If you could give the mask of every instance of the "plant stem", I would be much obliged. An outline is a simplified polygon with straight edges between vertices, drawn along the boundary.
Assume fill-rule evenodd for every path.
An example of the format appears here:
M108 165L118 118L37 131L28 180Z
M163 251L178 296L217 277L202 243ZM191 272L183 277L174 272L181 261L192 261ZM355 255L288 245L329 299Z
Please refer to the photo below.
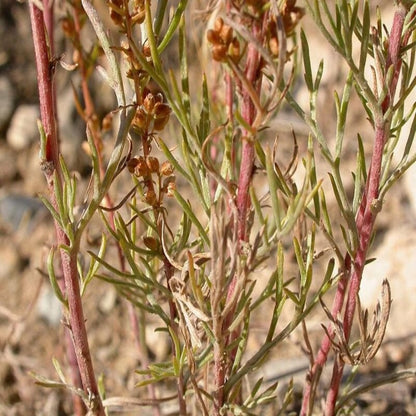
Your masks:
M57 204L54 188L57 185L62 189L57 132L55 93L53 85L53 77L54 63L49 51L45 31L44 13L30 1L29 7L37 69L41 119L43 128L45 132L46 140L43 144L41 166L46 178L52 203L56 208ZM80 293L77 270L77 247L72 247L69 251L60 249L62 268L64 277L65 291L68 302L68 323L71 334L83 388L85 393L90 399L89 407L93 415L104 416L104 409L99 395L89 349ZM55 227L59 247L70 245L69 240L62 228L55 221ZM77 407L78 412L84 411ZM59 183L54 184L55 180Z
M238 183L237 208L238 210L238 236L240 241L246 241L247 237L247 212L250 204L249 189L252 180L255 156L253 133L243 129L243 137L241 162ZM248 48L245 75L249 84L254 85L257 92L261 89L261 78L260 67L261 57L255 44L249 43ZM256 115L256 110L248 92L244 89L242 93L242 107L241 111L243 119L248 125L252 125ZM261 38L262 23L254 20L252 29L254 38L257 39Z
M384 147L389 137L390 121L381 117L375 120L375 142L366 187L356 220L359 237L359 246L354 261L343 322L344 338L348 341L350 337L359 290L372 233L377 213L373 205L378 199L382 162ZM400 51L402 44L402 34L406 11L404 7L399 7L394 16L393 24L389 39L388 55L386 61L386 73L391 65L395 66L392 83L389 87L389 91L382 105L382 115L386 113L392 103L396 88L401 66ZM338 356L334 364L333 373L326 403L325 416L333 416L345 364ZM409 36L405 35L403 42L407 42Z
M356 222L358 237L358 247L354 257L352 271L351 266L347 267L338 284L331 314L335 320L342 309L347 283L349 283L346 307L344 312L343 327L344 335L347 343L350 337L359 289L365 264L377 213L373 205L378 199L383 153L389 134L391 117L384 117L392 103L396 88L401 66L400 51L402 44L402 34L406 11L404 7L399 7L394 16L393 24L389 39L389 46L386 60L385 77L390 66L394 65L394 74L388 93L379 110L374 108L375 128L375 138L373 151L365 189L356 218ZM304 416L312 413L312 406L314 399L314 392L323 366L327 359L331 343L330 338L335 334L331 326L321 343L319 352L308 375L303 397L302 407L300 415ZM334 416L336 402L345 364L338 353L334 363L332 377L324 411L325 416ZM403 42L407 42L409 36L405 35Z

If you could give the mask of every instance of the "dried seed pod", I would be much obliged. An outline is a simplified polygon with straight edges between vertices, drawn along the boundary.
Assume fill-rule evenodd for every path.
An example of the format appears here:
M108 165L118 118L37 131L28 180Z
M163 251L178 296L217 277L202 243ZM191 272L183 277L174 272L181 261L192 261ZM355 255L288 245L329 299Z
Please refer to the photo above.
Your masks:
M160 168L160 171L161 175L166 176L170 176L174 172L174 168L172 164L168 161L164 161L166 162L163 162Z
M219 36L218 32L215 31L211 29L207 31L207 38L208 42L213 43L211 44L216 44L221 42L220 36Z
M233 30L230 26L226 25L223 25L219 33L219 36L222 42L227 45L232 41L233 35Z
M176 183L173 181L172 181L168 183L167 189L167 193L166 193L168 197L172 197L174 196L174 192L176 189Z
M115 25L120 26L122 25L123 21L123 16L120 14L115 10L110 8L109 15L110 13L110 17Z
M173 175L171 175L163 179L162 188L163 192L167 192L168 190L169 184L172 183L176 182L176 177Z
M282 9L281 16L282 14L283 23L285 32L287 35L291 34L294 29L297 25L302 17L304 16L305 12L304 8L295 6L297 0L287 0Z
M154 116L154 120L153 129L157 131L163 130L163 129L169 120L171 111L170 107L166 104L159 102L157 102L154 107L153 114Z
M158 118L162 118L169 117L171 112L169 105L161 102L157 102L155 103L153 112L155 117Z
M149 170L145 160L144 157L140 156L137 160L137 164L134 170L134 174L138 177L143 177L149 175Z
M135 115L133 119L132 125L137 128L141 130L146 130L148 126L149 122L147 114L146 114L142 108L138 108Z
M230 44L228 52L232 60L236 63L240 60L240 56L241 52L240 47L240 43L238 39L236 38L234 38Z
M154 96L152 93L148 93L144 99L143 102L143 107L145 111L149 114L151 114L153 111L155 104L156 101Z
M144 238L143 236L143 242L146 247L153 251L158 251L159 248L159 244L158 240L153 237L149 236L145 236Z
M138 158L134 157L130 159L126 162L126 165L129 172L133 174L135 170L135 169L139 162Z
M225 61L227 53L227 46L222 44L217 44L213 46L212 51L212 56L214 60L220 62Z
M160 131L164 129L169 120L169 116L165 117L157 118L154 120L153 126L153 130L156 131Z
M133 10L132 19L132 23L135 24L141 24L144 22L146 15L144 3L144 1L140 2L136 1Z
M151 58L151 51L150 46L147 41L143 44L142 50L143 54L146 58Z
M147 166L150 172L153 173L159 173L159 161L156 157L148 156L147 155L146 160Z

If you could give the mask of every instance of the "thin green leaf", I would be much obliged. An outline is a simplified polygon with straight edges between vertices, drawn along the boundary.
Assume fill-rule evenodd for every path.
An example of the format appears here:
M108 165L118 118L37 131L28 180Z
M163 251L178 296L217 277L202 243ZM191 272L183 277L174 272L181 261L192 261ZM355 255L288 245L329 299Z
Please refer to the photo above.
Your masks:
M89 269L86 276L85 277L82 281L81 296L83 295L87 286L91 281L94 277L97 272L100 265L93 257L90 262ZM107 242L105 234L102 234L100 248L97 257L102 258L103 258L106 250L106 244Z
M47 267L49 279L53 290L55 295L60 302L67 308L68 307L68 303L66 298L62 292L57 280L55 273L54 266L54 259L55 249L52 247L50 250L47 261Z
M312 92L314 89L312 77L312 71L310 58L309 47L306 36L303 30L300 31L300 35L302 50L303 59L304 71L304 77L306 85L309 91Z
M202 89L202 106L200 114L199 127L198 125L197 132L200 144L202 145L208 136L210 132L210 112L209 97L207 81L205 74L203 78Z
M175 8L175 12L170 23L165 35L158 47L158 53L162 53L163 50L168 46L172 39L178 26L179 26L181 19L186 7L188 0L181 0L179 4Z
M369 48L368 48L370 37L370 14L368 1L364 1L364 8L362 26L362 36L360 40L360 47L359 70L360 73L364 73L367 57L369 53Z
M176 200L179 204L183 210L188 216L194 225L195 225L199 232L201 237L208 246L209 243L209 239L207 234L204 228L196 216L189 203L189 202L185 201L181 195L175 190L174 189L173 194Z

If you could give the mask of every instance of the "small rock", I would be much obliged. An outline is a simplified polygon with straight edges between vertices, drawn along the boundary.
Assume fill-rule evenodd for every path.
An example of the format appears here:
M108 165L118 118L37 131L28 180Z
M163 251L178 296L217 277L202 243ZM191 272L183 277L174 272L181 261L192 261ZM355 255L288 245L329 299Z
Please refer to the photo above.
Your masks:
M58 326L60 322L62 315L62 306L60 302L55 295L50 287L45 285L43 288L37 303L37 311L39 316L47 321L49 325L54 326Z
M380 298L380 294L383 280L387 278L390 284L392 301L390 315L386 333L386 339L389 339L408 336L414 332L413 324L416 313L416 304L414 301L414 296L416 288L416 282L414 278L414 272L416 268L416 258L414 254L416 250L416 234L414 229L408 225L387 231L382 244L370 255L377 259L365 267L360 290L360 297L362 306L372 311Z
M111 312L114 308L116 303L117 298L117 294L116 290L112 287L108 285L108 288L103 296L100 298L98 306L100 311L105 314L107 314Z
M22 150L27 148L39 138L39 132L37 126L37 121L39 118L39 111L37 105L21 105L16 110L12 118L10 126L7 132L7 141L12 148L16 150Z
M169 337L166 332L158 331L156 326L151 324L146 326L145 330L146 334L146 339L149 349L153 353L157 362L165 360L168 355L170 348L170 344Z
M23 226L27 226L26 231L31 231L38 221L45 217L48 211L40 200L22 195L6 195L0 199L0 221L13 230L17 230Z
M0 141L0 187L4 187L7 184L11 182L17 177L18 173L18 169L16 161L16 155L4 141Z
M10 82L7 77L1 75L0 80L0 132L4 129L10 120L13 112L14 107L15 97L14 90Z

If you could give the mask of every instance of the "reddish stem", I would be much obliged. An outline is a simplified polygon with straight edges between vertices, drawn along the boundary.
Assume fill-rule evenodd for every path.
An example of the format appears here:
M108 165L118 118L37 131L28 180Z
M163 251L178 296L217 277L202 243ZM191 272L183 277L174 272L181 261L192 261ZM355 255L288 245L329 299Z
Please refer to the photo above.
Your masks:
M247 213L250 205L249 190L252 178L255 158L254 139L251 132L243 128L243 143L239 178L238 183L237 208L238 210L238 236L240 241L246 241L247 237ZM261 57L255 45L250 43L248 47L248 53L245 73L248 83L255 85L258 92L260 90L261 82L261 74L259 73ZM241 113L244 120L248 125L252 125L256 115L256 110L248 92L243 90L243 99ZM254 21L253 28L253 37L257 39L261 36L261 24Z
M375 120L375 141L366 186L357 215L356 221L359 243L354 259L352 271L348 266L349 272L344 274L338 285L331 313L335 320L342 309L348 276L351 274L348 291L347 302L344 314L343 327L345 339L349 340L355 312L356 304L364 267L377 213L373 208L373 204L378 198L383 153L385 144L388 138L389 126L389 121L384 119L384 115L390 107L393 100L401 67L400 50L402 45L402 34L406 11L404 7L399 7L395 14L389 40L388 55L386 61L386 73L390 66L394 64L394 73L389 92L381 106L382 115ZM313 395L321 370L327 359L331 342L329 337L325 334L321 347L310 372L305 386L302 407L300 415L305 416L312 412ZM334 416L336 402L344 368L344 363L337 354L334 365L332 377L326 401L325 416ZM328 331L330 338L335 334L331 326ZM406 44L410 34L405 34L403 43Z
M42 146L42 168L46 177L52 204L57 208L56 196L54 192L55 178L58 182L58 186L62 189L59 159L59 147L58 143L54 86L53 85L53 75L54 65L47 42L43 12L30 1L29 6L38 78L38 83L41 119L46 138L46 142ZM77 252L73 249L69 252L62 249L60 250L65 289L68 302L68 320L83 388L85 393L91 400L91 409L94 415L104 416L104 409L98 391L89 349L82 307L77 270ZM57 236L58 246L69 246L69 240L59 225L55 221L55 228ZM77 411L82 411L77 407Z
M239 336L239 328L228 335L230 325L234 319L235 305L223 319L218 318L214 325L219 326L213 331L218 339L214 346L215 380L214 415L220 415L225 399L224 388L228 365L235 359L236 348L225 357L225 347L231 343ZM238 192L236 201L238 214L237 225L238 238L240 242L247 240L247 215L250 204L249 189L252 179L254 167L255 155L253 133L243 128L242 133L243 138L240 170L238 184ZM245 67L245 76L248 83L255 86L255 90L259 93L261 84L261 74L260 69L261 57L255 44L249 43L247 49L247 55ZM248 126L252 125L256 115L256 110L249 93L243 87L242 96L241 115ZM226 100L228 116L232 119L232 87L231 78L226 77ZM261 39L263 22L255 19L252 23L252 34L255 39ZM227 290L227 303L232 299L237 283L237 276L233 276Z

